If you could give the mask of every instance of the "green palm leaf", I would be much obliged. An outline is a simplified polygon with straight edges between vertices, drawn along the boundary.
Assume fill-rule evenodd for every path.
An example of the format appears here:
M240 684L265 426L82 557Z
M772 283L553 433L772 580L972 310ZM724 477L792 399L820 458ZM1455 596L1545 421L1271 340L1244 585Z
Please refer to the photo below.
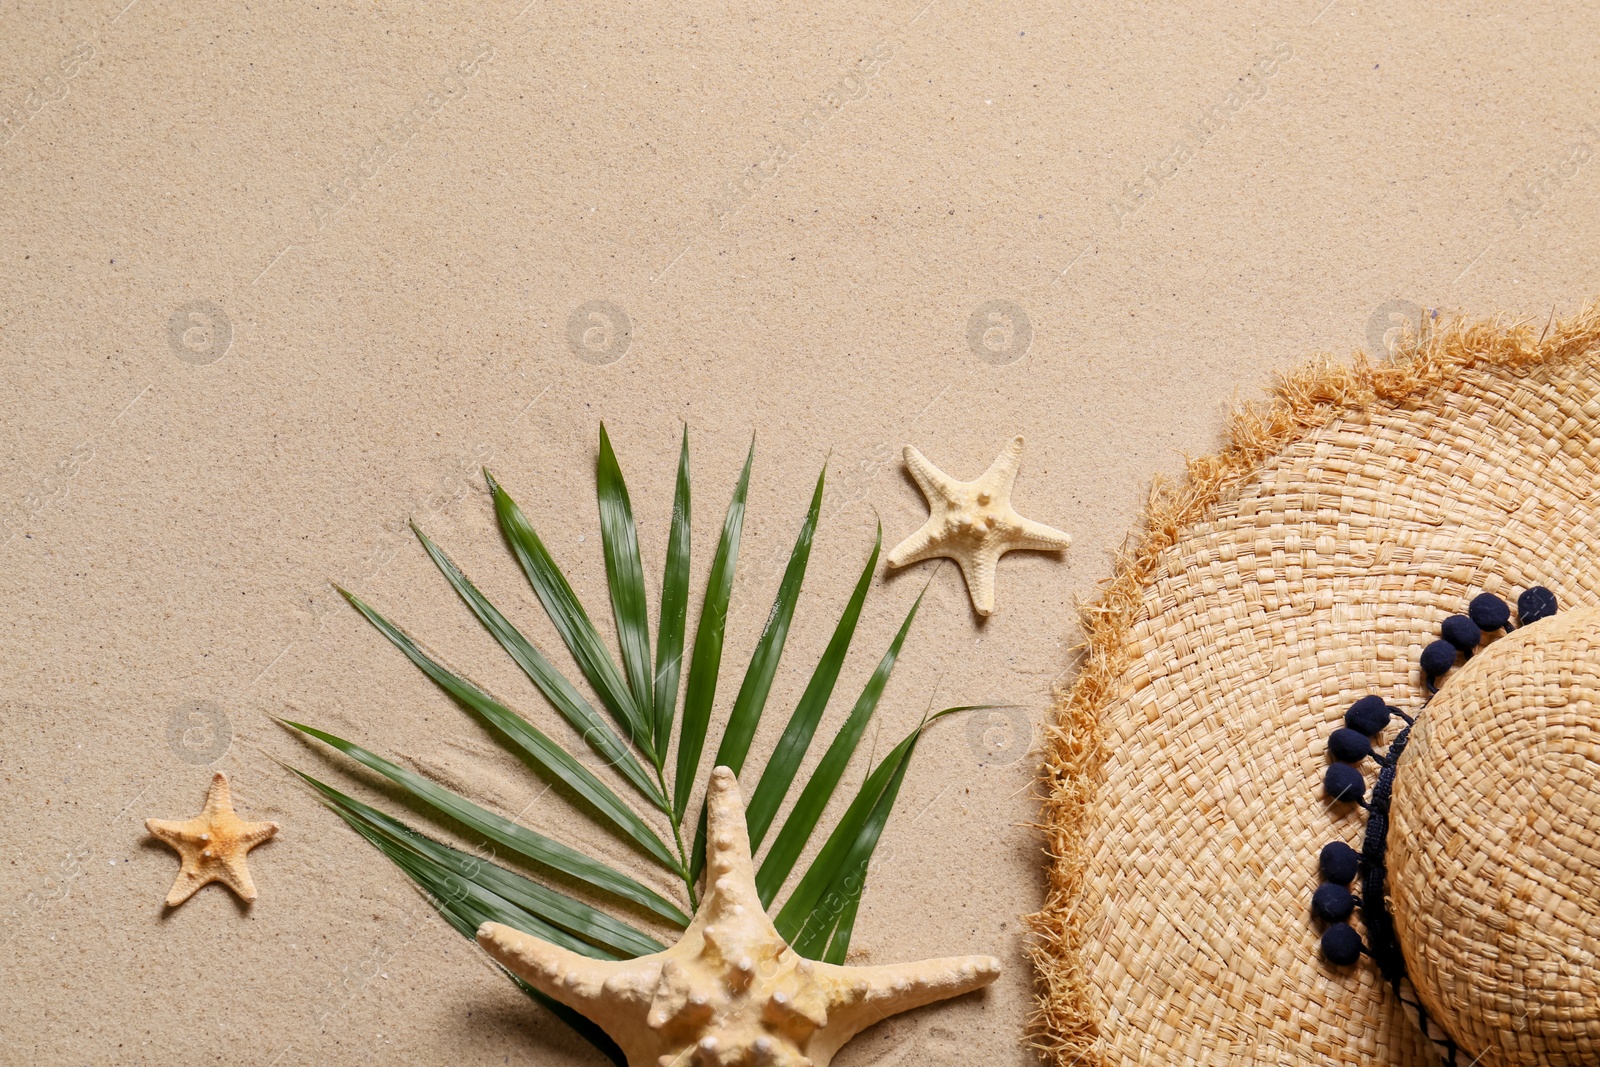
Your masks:
M572 878L592 888L631 901L680 926L688 925L688 917L669 901L632 878L569 847L504 818L456 794L361 747L329 733L299 723L279 719L282 724L319 740L393 781L418 800L528 860Z
M492 863L436 841L384 813L350 797L303 772L292 771L318 791L346 821L358 821L373 829L396 847L407 849L448 875L474 883L526 911L548 925L558 928L559 937L546 938L570 950L605 959L624 959L661 951L666 946L627 924L581 902Z
M947 708L927 717L883 759L868 777L774 921L779 933L801 953L815 959L848 913L851 925L854 921L854 911L849 906L850 897L859 898L870 860L922 732L933 722L949 715L994 705L975 705ZM849 932L845 931L839 957L848 948ZM879 812L878 805L886 796L888 801Z
M550 927L495 894L419 860L414 853L393 843L375 830L348 816L336 807L336 811L360 834L394 862L422 888L426 897L454 929L474 942L477 929L485 922L499 922L534 936L542 936ZM608 1057L616 1067L628 1067L626 1059L619 1048L602 1029L580 1014L535 989L520 978L502 970L525 994L561 1019Z
M458 876L424 859L419 853L334 805L334 810L349 824L376 846L425 890L442 901L457 903L472 900L480 907L486 907L502 915L518 928L555 944L601 958L611 957L539 919L472 881Z
M854 707L811 777L757 872L756 885L764 906L769 906L787 877L820 819L879 701L922 600L919 594L890 646L866 684Z
M777 670L804 579L822 502L825 475L819 475L809 509L793 548L777 594L762 633L756 645L713 763L732 768L736 774L741 771L760 720Z
M713 762L713 766L727 766L737 774L741 773L772 686L802 587L822 502L825 472L818 477L809 509L793 548L776 597L747 669ZM696 881L703 869L706 851L706 808L702 802L696 830L690 867L690 881Z
M891 775L838 863L838 869L828 883L819 905L813 910L795 948L801 955L840 965L844 962L872 856L897 797L921 731L919 727L911 736Z
M653 733L658 771L664 766L675 712L686 626L690 553L690 483L687 427L682 437L668 547L663 578L656 649L656 669L654 686Z
M834 688L853 637L881 550L881 527L879 523L875 544L837 626L763 772L747 807L747 821L753 850L759 848L802 763Z
M774 919L774 924L786 941L795 944L811 924L822 922L831 930L833 922L818 919L817 915L827 890L836 882L850 874L844 867L845 859L887 783L912 743L910 736L895 747L869 775L814 860Z
M697 630L686 687L678 750L673 809L675 821L681 822L693 788L708 729L723 648L728 606L741 536L754 446L752 441L735 493L726 513L721 536L712 564Z
M413 524L412 529L434 563L475 615L563 717L578 731L597 754L626 777L650 802L663 812L670 810L667 799L623 742L577 691L519 631L481 593L447 555Z
M650 731L616 665L579 600L516 503L486 469L485 474L503 534L551 620L585 676L611 714L640 749L654 761L655 753Z
M636 707L644 718L653 708L650 644L644 583L635 523L627 489L608 436L602 422L597 467L597 487L600 527L609 588L623 663Z
M841 965L845 963L864 884L864 876L861 887L848 897L826 949L821 956L822 961L830 964Z
M500 734L548 776L572 789L615 829L632 840L670 871L681 875L683 868L650 827L609 788L582 764L527 721L471 683L448 670L420 650L406 634L352 594L341 588L340 593L401 651L456 700Z

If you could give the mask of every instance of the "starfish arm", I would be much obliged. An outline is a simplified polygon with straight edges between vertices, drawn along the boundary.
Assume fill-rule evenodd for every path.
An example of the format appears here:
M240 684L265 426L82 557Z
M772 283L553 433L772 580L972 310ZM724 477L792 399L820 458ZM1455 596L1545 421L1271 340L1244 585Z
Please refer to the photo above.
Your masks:
M811 1050L829 1056L867 1026L898 1013L977 990L993 982L1001 972L1001 962L992 956L978 955L873 967L850 967L816 964L819 977L835 979L840 993L828 1009L826 1026L813 1039Z
M214 880L221 881L247 903L253 903L257 898L257 891L242 852L236 856L224 859L220 869L212 876Z
M1068 548L1072 542L1071 535L1036 521L1016 516L1016 530L1008 540L1006 550L1018 549L1031 550L1058 550Z
M273 837L279 830L278 824L274 822L264 823L241 823L238 835L238 839L245 850L250 849Z
M166 907L176 907L188 899L200 888L209 883L212 879L202 874L193 857L195 850L191 843L193 835L201 832L191 825L195 820L180 821L149 818L145 822L146 831L179 853L180 869L164 901Z
M733 970L726 976L737 988L748 988L760 969L774 967L787 949L763 907L756 884L743 799L736 774L727 765L714 767L706 796L708 845L706 887L700 908L679 946L692 943L697 934L707 951L715 951Z
M935 501L947 499L950 495L946 487L950 484L950 479L936 467L914 446L906 445L903 451L903 461L908 471L931 506Z
M890 568L897 568L944 554L944 549L937 538L943 524L931 518L923 526L892 549L885 561Z
M1006 446L976 483L989 491L994 498L1003 500L1009 495L1018 473L1024 441L1024 437L1018 434Z
M186 864L180 870L164 902L165 906L170 908L179 906L192 896L196 891L214 880L214 876L208 876Z
M995 609L995 585L997 565L1000 552L986 546L956 557L966 583L974 608L979 615L987 617L993 614Z
M713 769L707 793L707 885L708 907L702 909L708 916L742 907L764 914L754 882L753 865L743 801L736 774L730 767L718 766Z
M202 817L223 814L232 815L231 787L224 773L219 771L214 773L205 804L202 810Z
M486 922L479 927L476 938L480 946L507 969L546 995L589 1017L605 1029L605 1007L616 1003L615 994L607 991L607 982L612 980L611 990L617 989L616 979L625 978L637 965L599 960L570 951L500 923Z

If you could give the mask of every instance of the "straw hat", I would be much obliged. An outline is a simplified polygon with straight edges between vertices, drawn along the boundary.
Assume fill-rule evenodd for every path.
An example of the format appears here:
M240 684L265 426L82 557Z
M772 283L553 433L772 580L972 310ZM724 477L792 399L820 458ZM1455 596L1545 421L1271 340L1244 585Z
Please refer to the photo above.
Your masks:
M1339 1064L1600 1064L1600 565L1600 309L1535 335L1523 326L1457 326L1383 364L1322 362L1282 380L1272 401L1236 413L1223 452L1190 461L1184 485L1160 485L1101 599L1084 610L1085 658L1059 703L1044 770L1051 867L1046 907L1032 918L1041 991L1035 1040L1056 1065Z

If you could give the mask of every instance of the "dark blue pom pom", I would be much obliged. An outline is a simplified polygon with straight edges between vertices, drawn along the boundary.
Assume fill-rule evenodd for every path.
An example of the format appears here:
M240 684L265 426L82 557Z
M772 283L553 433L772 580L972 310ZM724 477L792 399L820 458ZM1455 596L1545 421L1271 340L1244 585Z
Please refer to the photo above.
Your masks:
M1329 926L1324 932L1321 939L1321 948L1324 958L1330 963L1337 966L1348 966L1355 963L1359 958L1363 949L1361 937L1348 923L1340 922Z
M1313 913L1317 918L1327 922L1337 923L1346 921L1353 913L1355 904L1353 895L1345 886L1325 881L1313 893L1311 908Z
M1324 879L1329 882L1348 886L1357 877L1360 855L1353 847L1342 841L1336 841L1328 844L1322 849L1319 858L1319 866Z
M1346 763L1334 763L1327 769L1324 782L1326 794L1337 801L1357 803L1365 798L1366 784L1363 774L1357 768Z
M1445 620L1441 627L1441 635L1444 640L1463 653L1471 653L1477 648L1482 639L1482 630L1472 619L1464 615L1452 615Z
M1390 723L1390 712L1384 700L1377 696L1369 695L1358 700L1350 707L1345 716L1346 726L1369 737L1375 736L1383 731Z
M1455 664L1458 652L1455 646L1444 640L1437 640L1426 646L1421 655L1420 662L1425 676L1430 682L1447 673Z
M1491 631L1503 629L1508 625L1510 618L1510 609L1503 600L1492 594L1484 593L1473 599L1469 606L1469 617L1482 631Z
M1525 591L1519 596L1517 604L1520 624L1525 626L1557 613L1557 601L1554 593L1542 586L1535 586Z
M1335 760L1345 763L1356 763L1373 754L1368 736L1354 729L1342 728L1334 731L1330 736L1328 744L1329 752Z

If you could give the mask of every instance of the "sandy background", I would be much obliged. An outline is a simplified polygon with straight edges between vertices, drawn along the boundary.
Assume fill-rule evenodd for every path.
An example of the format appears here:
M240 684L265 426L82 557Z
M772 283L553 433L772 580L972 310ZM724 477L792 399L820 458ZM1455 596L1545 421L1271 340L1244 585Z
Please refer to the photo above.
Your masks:
M570 814L332 594L342 580L553 731L557 721L401 531L414 516L559 662L568 662L496 532L476 468L488 462L517 497L597 616L607 612L591 474L599 419L605 418L630 479L653 597L659 579L679 426L689 424L695 463L697 588L750 434L760 435L726 663L743 666L819 468L830 454L833 486L759 759L798 694L882 517L887 550L926 515L897 455L910 442L953 475L975 477L1013 432L1027 435L1018 508L1077 537L1064 559L1017 553L1001 564L998 616L979 624L953 567L924 564L877 584L828 722L836 724L925 580L931 593L879 713L881 752L933 702L1014 701L1016 718L940 724L918 754L867 889L854 944L861 961L995 950L1009 970L988 993L881 1024L847 1048L839 1063L1030 1064L1020 1040L1031 994L1018 920L1042 895L1026 749L1076 637L1070 605L1102 578L1151 476L1214 444L1225 403L1312 352L1376 348L1406 318L1506 310L1540 321L1600 290L1600 12L1581 4L1404 8L1347 0L1155 9L1022 3L592 11L584 4L178 6L158 0L9 0L0 7L0 619L0 1000L0 1060L9 1063L600 1063L426 909L407 881L271 762L273 754L341 782L353 779L267 721L287 713L399 756L489 805L572 837ZM284 828L250 857L261 900L245 911L219 886L162 915L176 857L144 837L141 820L198 811L211 762L232 775L241 812Z

